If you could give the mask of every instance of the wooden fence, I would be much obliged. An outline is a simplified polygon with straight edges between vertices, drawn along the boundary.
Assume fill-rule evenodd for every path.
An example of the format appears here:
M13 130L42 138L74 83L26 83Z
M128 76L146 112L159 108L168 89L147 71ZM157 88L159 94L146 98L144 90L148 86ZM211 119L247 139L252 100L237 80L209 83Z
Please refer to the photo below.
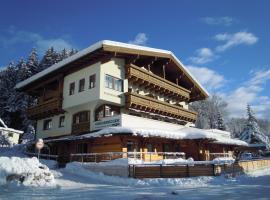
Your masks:
M242 161L236 162L230 165L226 164L219 165L215 164L205 164L183 165L161 165L163 164L157 165L146 164L140 165L130 165L128 170L129 174L129 177L138 178L180 178L185 177L208 176L217 176L223 174L230 174L234 175L254 170L263 168L270 167L270 159L260 159L262 160Z

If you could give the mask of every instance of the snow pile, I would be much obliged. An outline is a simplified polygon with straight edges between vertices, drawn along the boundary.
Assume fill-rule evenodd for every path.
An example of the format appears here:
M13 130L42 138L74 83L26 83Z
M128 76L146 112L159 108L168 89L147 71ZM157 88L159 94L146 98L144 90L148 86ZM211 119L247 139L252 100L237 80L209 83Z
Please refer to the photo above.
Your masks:
M146 179L140 180L142 179L135 179L113 176L109 176L105 175L102 173L95 173L90 171L85 168L85 166L77 162L71 162L73 163L68 163L65 168L61 170L63 173L67 173L75 175L77 177L85 177L92 181L96 183L109 184L115 185L134 186L140 187L151 186L175 186L177 185L183 187L198 187L207 186L209 182L213 180L213 177L205 177L183 178L164 178Z
M3 185L14 181L22 184L26 186L54 186L55 182L53 174L52 174L47 166L40 163L36 157L31 158L7 157L0 157L0 185Z
M213 165L214 164L229 164L230 165L234 163L235 161L235 159L231 157L219 157L212 160Z

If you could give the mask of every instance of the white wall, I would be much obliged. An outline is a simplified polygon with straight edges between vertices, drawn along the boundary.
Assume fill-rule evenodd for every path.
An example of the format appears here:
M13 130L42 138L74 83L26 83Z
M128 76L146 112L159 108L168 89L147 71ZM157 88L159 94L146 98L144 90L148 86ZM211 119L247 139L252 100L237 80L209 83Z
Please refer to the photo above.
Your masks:
M99 99L100 83L99 85L100 79L100 62L99 62L73 73L68 75L64 77L63 98L63 109L65 110L71 107L76 106L93 101L97 100ZM96 74L96 84L94 88L89 89L89 76L95 74ZM84 78L85 78L85 90L81 92L78 92L79 88L79 81ZM75 82L75 92L73 95L69 95L69 91L70 83L73 83L71 82Z
M100 72L100 83L99 81L100 87L100 99L117 104L125 105L124 104L125 102L124 93L128 91L128 83L126 79L125 81L125 63L124 59L114 58L112 60L106 63L102 64L101 63ZM111 89L105 87L105 76L106 74L110 75L114 77L124 80L123 86L124 91L122 92L121 92Z

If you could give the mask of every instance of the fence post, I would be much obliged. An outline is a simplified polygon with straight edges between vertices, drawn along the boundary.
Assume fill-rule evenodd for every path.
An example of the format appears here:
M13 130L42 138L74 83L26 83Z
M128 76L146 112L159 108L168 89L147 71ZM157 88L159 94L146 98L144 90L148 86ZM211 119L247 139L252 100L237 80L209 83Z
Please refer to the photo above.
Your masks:
M190 177L189 167L188 163L186 167L187 177Z
M134 164L133 166L133 178L136 178L135 168L136 168Z
M162 171L162 167L163 167L161 163L160 165L160 178L164 177L163 176Z

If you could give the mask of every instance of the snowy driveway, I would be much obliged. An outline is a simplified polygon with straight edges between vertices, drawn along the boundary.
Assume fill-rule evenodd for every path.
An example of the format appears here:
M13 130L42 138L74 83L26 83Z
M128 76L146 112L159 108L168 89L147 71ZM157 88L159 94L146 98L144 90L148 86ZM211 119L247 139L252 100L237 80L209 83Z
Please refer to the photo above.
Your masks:
M10 185L0 187L0 199L18 200L21 199L101 199L129 199L127 200L140 199L196 199L238 199L270 199L270 169L266 169L247 175L239 177L235 179L226 179L222 177L204 177L180 179L152 179L143 181L137 180L133 180L122 178L109 178L102 175L90 174L90 176L81 176L80 173L76 174L67 170L55 171L56 181L58 186L53 188L43 188L19 187Z

